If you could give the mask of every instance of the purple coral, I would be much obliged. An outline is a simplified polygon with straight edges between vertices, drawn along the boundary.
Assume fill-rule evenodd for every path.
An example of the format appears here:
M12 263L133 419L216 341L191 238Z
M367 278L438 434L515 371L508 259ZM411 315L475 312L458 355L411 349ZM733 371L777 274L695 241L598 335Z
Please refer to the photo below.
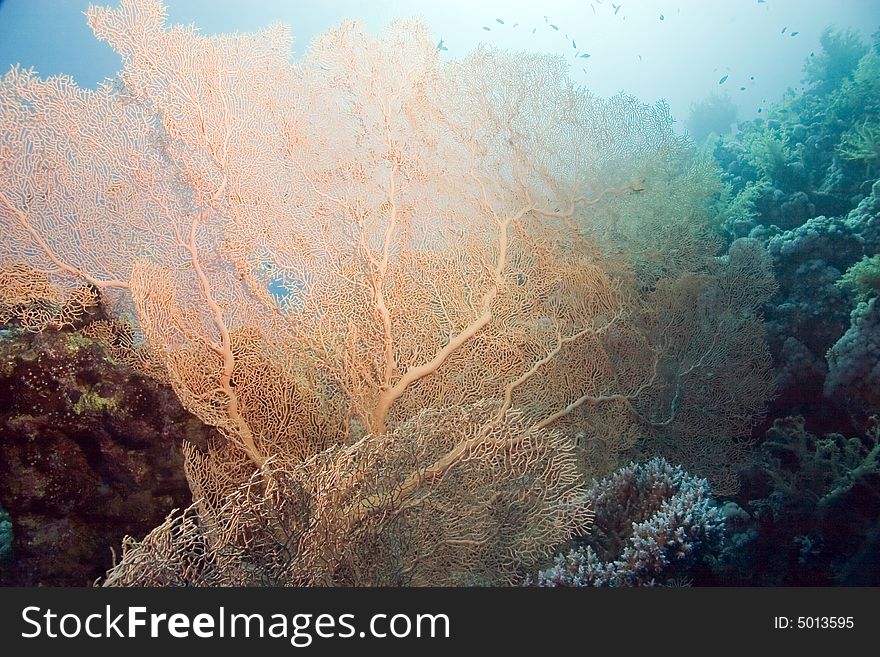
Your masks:
M708 482L658 457L643 464L632 463L593 485L588 492L595 515L592 533L584 545L556 557L552 567L538 574L537 586L640 586L657 584L668 578L672 569L679 572L694 561L702 551L719 547L723 536L723 519L720 509L711 496Z

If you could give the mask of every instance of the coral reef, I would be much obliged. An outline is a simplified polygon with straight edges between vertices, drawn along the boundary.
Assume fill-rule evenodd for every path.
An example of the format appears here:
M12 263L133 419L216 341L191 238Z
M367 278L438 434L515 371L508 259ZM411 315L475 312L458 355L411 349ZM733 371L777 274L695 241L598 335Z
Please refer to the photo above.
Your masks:
M777 417L801 413L823 430L865 431L864 419L877 409L866 384L861 387L841 369L841 356L854 341L865 310L854 307L870 297L869 264L880 249L880 187L874 165L873 127L880 105L880 54L862 43L856 33L827 30L822 37L823 50L805 64L807 88L801 93L789 92L781 102L769 108L766 118L740 123L738 135L716 141L714 156L724 170L725 189L716 207L715 224L729 241L746 234L765 243L779 288L765 312L778 396L769 412ZM862 368L866 374L878 361L862 338L860 355L869 360ZM854 384L851 396L841 387ZM856 406L870 400L866 409ZM828 381L830 367L836 372Z
M790 90L780 103L768 108L766 117L741 123L735 136L719 138L712 153L724 171L724 177L736 212L722 214L718 219L721 230L730 238L743 236L756 227L796 228L801 222L816 216L843 217L868 195L877 175L875 163L875 124L880 108L880 54L860 43L856 34L828 31L822 38L823 47L830 48L807 60L808 86L801 94Z
M424 24L397 21L377 38L350 21L317 38L302 61L288 58L292 36L284 26L217 39L168 25L161 1L123 0L117 8L89 7L89 25L124 59L119 78L91 90L15 67L0 80L0 120L6 128L0 172L0 431L0 584L85 584L107 570L106 585L494 585L527 581L543 586L877 583L880 501L880 266L880 53L850 32L824 31L821 52L804 65L807 86L728 134L737 112L729 96L714 96L692 107L690 139L677 136L666 104L645 105L623 93L603 100L571 84L563 60L536 54L512 56L483 45L464 59L443 63ZM758 423L776 389L772 425ZM121 561L108 550L125 536Z
M91 6L86 15L95 35L123 57L119 78L90 91L66 77L41 79L31 70L13 69L0 80L0 121L9 127L0 179L1 264L12 285L0 288L0 320L14 317L29 331L79 322L97 294L112 316L103 323L108 353L169 385L187 410L218 433L206 450L185 449L184 462L196 506L161 525L142 542L130 542L107 583L180 582L177 569L194 541L220 570L192 567L202 582L311 584L460 583L464 572L481 583L506 583L588 524L576 501L587 482L638 456L664 455L710 480L716 491L731 493L772 387L759 309L775 290L766 255L755 240L741 240L720 257L708 224L709 207L721 184L712 163L677 133L665 102L648 105L622 93L603 100L571 84L564 60L543 54L512 55L482 45L464 59L443 64L428 29L419 21L397 21L377 37L350 20L318 37L302 61L290 59L291 34L282 24L220 40L168 25L161 1L123 0L117 8ZM104 381L80 391L67 410L73 418L112 416L132 405Z

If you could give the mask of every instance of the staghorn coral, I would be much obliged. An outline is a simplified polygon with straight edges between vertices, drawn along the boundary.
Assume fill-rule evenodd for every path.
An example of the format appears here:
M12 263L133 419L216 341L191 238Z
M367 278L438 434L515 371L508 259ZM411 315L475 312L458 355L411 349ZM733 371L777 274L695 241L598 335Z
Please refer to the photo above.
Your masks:
M556 556L553 567L539 573L536 582L537 586L641 586L662 584L674 572L682 573L704 553L719 548L723 534L723 518L709 491L708 482L685 472L682 468L657 458L642 464L632 463L590 487L586 495L595 513L591 535L585 539L586 544Z

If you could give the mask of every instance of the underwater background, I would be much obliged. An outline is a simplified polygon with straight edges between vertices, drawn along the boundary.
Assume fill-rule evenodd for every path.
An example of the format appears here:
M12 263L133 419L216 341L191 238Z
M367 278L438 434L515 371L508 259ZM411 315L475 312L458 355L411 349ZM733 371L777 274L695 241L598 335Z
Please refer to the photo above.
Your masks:
M5 0L0 12L0 353L0 582L4 585L209 585L876 586L880 581L880 26L877 2L739 2L383 3L240 3L127 0L101 9L82 2Z

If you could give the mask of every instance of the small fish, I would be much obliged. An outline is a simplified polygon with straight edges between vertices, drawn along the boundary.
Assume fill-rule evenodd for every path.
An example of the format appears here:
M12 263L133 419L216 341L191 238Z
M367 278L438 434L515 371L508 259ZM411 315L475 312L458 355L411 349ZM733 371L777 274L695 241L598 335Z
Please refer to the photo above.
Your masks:
M754 81L755 80L755 76L750 76L750 80Z
M559 30L558 26L557 26L553 24L549 24L551 28L558 31Z
M585 59L590 58L591 55L589 53L585 53L580 55L580 58L584 58Z
M730 75L725 74L725 75L721 77L718 83L719 85L724 84L727 80L729 76Z
M790 33L790 36L793 37L797 36L799 33L799 31L794 31Z
M745 86L741 86L740 89L740 91L742 91L746 90L746 87Z
M576 43L573 39L572 41L572 45L573 49L577 49Z
M665 19L663 14L660 14L660 20L663 21Z
M621 5L615 5L613 2L612 5L614 12L612 12L616 15L621 7Z
M641 63L643 60L641 55L638 55L638 58Z
M757 112L760 113L762 112L762 108L758 108Z
M757 0L758 5L759 4L761 4L765 3L765 0Z
M482 29L486 31L491 31L491 28L489 27L484 26Z
M504 24L504 21L502 19L498 18L495 18L496 22L500 24Z
M786 26L782 28L781 33L782 34L784 34L787 29L787 26Z
M444 41L442 38L437 45L437 49L443 51L448 50L448 48L444 46Z
M536 29L535 27L532 31L533 36L534 35L536 31Z

